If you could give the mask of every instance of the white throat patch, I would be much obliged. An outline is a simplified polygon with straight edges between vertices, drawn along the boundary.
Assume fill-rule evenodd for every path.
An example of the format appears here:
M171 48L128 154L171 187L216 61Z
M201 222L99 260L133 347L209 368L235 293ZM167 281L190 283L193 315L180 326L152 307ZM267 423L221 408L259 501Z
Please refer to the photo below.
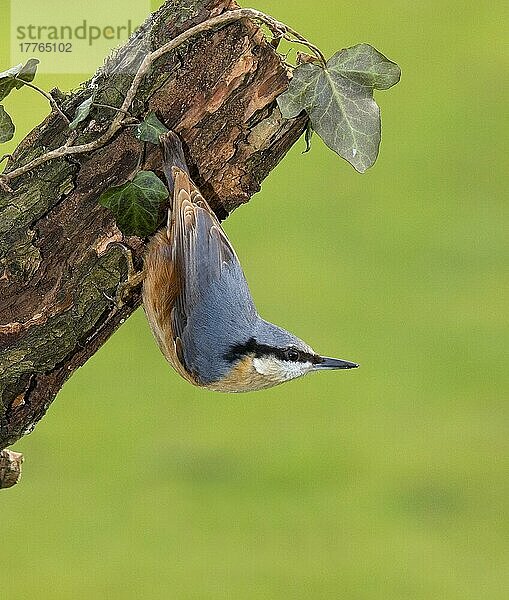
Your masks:
M312 369L312 362L300 362L282 361L275 357L267 356L262 357L255 357L253 360L253 366L258 373L272 380L284 381L300 377Z

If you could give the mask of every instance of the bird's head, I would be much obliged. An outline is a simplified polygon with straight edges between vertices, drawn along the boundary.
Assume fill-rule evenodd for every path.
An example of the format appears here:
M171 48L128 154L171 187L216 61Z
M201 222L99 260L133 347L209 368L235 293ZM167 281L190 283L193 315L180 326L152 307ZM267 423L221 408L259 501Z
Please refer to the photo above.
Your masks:
M221 383L221 391L248 391L271 387L302 376L312 371L357 368L358 364L344 360L326 357L319 355L303 341L287 331L270 323L260 320L260 325L255 331L255 335L240 343L232 345L225 357L232 367L229 374Z

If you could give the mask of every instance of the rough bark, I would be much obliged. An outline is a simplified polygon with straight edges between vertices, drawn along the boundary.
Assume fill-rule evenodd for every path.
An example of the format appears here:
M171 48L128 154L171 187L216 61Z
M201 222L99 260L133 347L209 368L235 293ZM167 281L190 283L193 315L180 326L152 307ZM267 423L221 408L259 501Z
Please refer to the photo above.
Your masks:
M21 467L23 460L22 454L8 450L4 450L0 452L0 489L12 487L14 485L20 480L21 474Z
M110 186L120 184L139 168L160 170L160 152L155 146L138 142L127 128L123 130L106 146L89 154L51 161L10 182L14 193L0 192L0 450L34 429L66 379L104 343L141 302L137 290L119 310L110 299L127 274L126 258L114 242L122 240L132 249L135 264L141 268L145 240L133 237L123 239L110 212L97 203L98 196ZM183 138L193 177L220 218L249 200L264 178L297 139L305 128L305 117L289 121L282 120L274 99L287 88L288 74L280 58L253 23L244 21L201 35L158 61L138 91L131 113L140 118L150 110ZM185 6L177 0L170 0L138 30L121 50L117 51L82 89L61 99L62 109L69 117L95 86L97 103L119 105L143 53L157 48L191 26L237 5L227 0L188 0ZM64 143L69 132L55 111L24 139L7 166L7 172ZM89 142L105 131L114 113L108 108L95 108L75 143Z

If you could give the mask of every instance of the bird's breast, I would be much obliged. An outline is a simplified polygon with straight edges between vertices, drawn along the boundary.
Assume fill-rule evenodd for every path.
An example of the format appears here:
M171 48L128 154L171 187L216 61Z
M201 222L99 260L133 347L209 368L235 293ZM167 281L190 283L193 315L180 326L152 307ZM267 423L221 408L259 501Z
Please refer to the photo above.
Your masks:
M278 385L281 381L277 379L268 377L259 373L254 367L253 362L253 356L249 355L237 361L227 375L221 379L206 385L207 388L215 391L226 392L243 392L254 391Z

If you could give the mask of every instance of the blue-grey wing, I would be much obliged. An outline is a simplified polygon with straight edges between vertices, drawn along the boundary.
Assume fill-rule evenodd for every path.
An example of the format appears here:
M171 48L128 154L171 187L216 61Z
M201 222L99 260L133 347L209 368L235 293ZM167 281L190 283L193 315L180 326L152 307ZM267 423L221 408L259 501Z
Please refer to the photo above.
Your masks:
M188 174L174 167L174 202L169 224L169 236L173 238L173 260L179 283L179 290L172 312L172 327L179 353L186 369L191 372L204 384L218 379L225 374L229 366L224 356L232 345L247 340L254 326L256 312L241 265L233 248L215 215L190 179Z

